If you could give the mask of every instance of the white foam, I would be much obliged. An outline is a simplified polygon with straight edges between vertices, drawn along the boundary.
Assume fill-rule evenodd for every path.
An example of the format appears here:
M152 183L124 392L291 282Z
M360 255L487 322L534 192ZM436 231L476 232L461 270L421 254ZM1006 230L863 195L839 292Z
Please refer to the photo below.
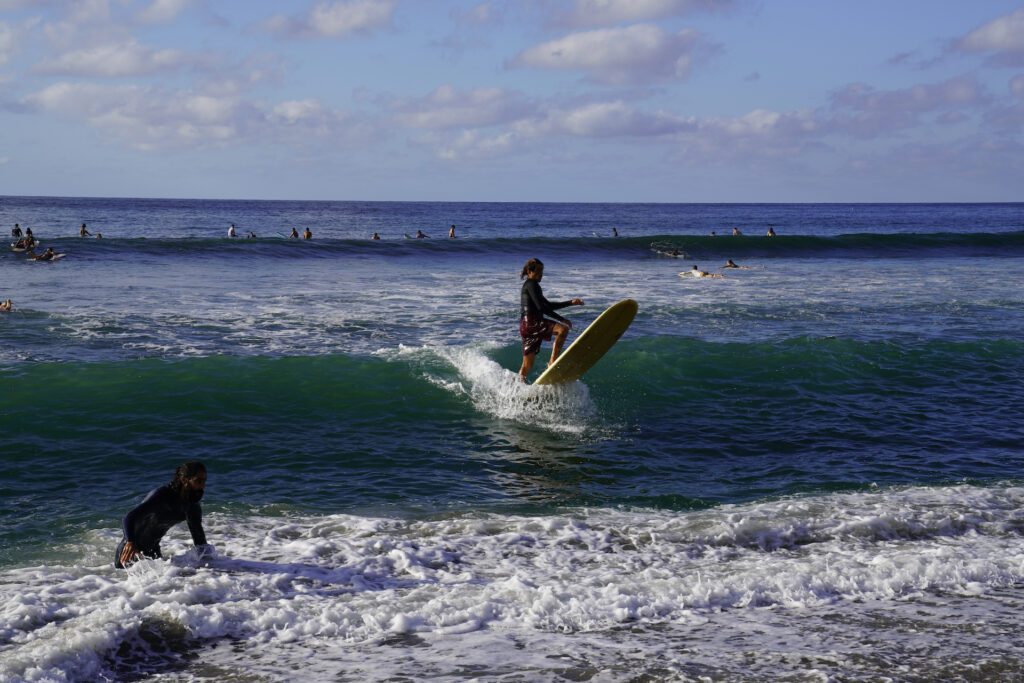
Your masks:
M379 350L378 355L407 361L418 358L424 366L424 377L434 384L455 394L467 396L477 410L502 419L564 433L581 434L591 426L597 411L586 387L581 381L559 385L537 386L519 381L518 374L500 365L486 355L485 351L499 347L496 343L483 342L464 346L435 346L413 347L402 345L396 350ZM457 374L455 378L430 366L430 360L438 358L443 361L447 369L454 369Z
M575 634L573 641L599 668L613 666L619 629L640 629L633 656L656 659L666 648L661 632L702 633L704 628L744 629L748 650L780 647L762 634L783 632L798 643L821 635L804 631L803 614L819 629L830 612L852 617L877 604L889 612L935 604L938 599L957 601L956 613L990 615L994 596L1024 581L1024 545L1020 541L1024 488L912 489L791 499L681 513L652 510L582 510L546 517L472 514L410 521L341 515L298 517L207 515L207 533L220 544L217 555L203 559L188 551L183 534L171 533L164 546L172 561L145 561L123 573L108 567L116 531L93 531L86 540L89 553L70 566L7 569L0 579L0 680L94 680L111 672L117 648L146 646L139 634L147 629L177 633L204 652L202 660L273 677L306 667L311 656L320 663L310 680L329 679L338 672L323 662L362 662L379 676L406 674L420 642L431 648L415 666L420 675L445 668L432 657L474 663L495 674L503 667L553 669L549 657L567 642L558 634ZM920 629L946 629L945 623L917 616ZM538 649L518 657L509 639Z

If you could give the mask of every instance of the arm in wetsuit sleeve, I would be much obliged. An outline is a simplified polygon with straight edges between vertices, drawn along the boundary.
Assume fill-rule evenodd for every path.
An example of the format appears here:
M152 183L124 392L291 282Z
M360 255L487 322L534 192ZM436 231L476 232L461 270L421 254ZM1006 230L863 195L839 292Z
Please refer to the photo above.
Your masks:
M555 309L563 308L572 304L572 300L568 301L553 303L547 300L543 295L539 284L534 283L531 287L529 280L523 290L529 298L534 310L539 310L542 315L549 315L559 321L565 323L569 321L555 312Z
M186 515L186 519L193 541L194 545L199 546L208 545L202 523L202 513L200 503L195 503L189 507Z
M139 528L138 521L141 516L145 514L147 508L157 495L160 489L159 487L152 490L141 503L127 513L123 518L122 523L122 527L125 539L135 545L139 545L140 539L136 536L135 531Z

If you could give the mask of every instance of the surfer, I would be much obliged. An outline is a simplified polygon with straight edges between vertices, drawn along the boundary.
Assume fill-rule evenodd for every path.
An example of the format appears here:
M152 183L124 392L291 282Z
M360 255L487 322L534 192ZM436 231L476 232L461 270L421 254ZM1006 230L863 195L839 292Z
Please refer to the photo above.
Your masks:
M419 238L429 238L429 236L424 234L421 230L417 230L417 235L414 237Z
M549 365L555 361L560 353L572 324L569 320L557 314L554 310L574 305L585 305L581 297L562 302L552 303L544 297L540 284L543 274L544 264L538 259L532 258L525 263L520 276L524 281L521 291L521 318L519 330L523 341L523 361L519 373L521 380L525 382L544 340L554 339ZM547 319L544 315L549 315L559 322Z
M232 238L236 237L236 232L234 224L230 224L227 234L227 237Z
M256 238L256 236L253 231L249 230L248 233L247 237L248 239L252 239Z
M772 226L769 226L769 228L766 234L767 237L772 237L776 236L776 234Z
M312 239L312 234L309 228L307 227L306 227L303 234L302 238L308 240Z
M92 236L92 235L86 228L86 223L83 223L80 229L79 234L80 237Z
M725 268L748 269L748 266L740 266L734 263L732 259L727 259L727 263L719 268Z
M46 261L53 260L56 256L52 248L47 248L43 254L37 255L33 254L31 258L37 261Z
M679 273L679 276L691 275L696 278L702 278L706 277L713 278L723 278L724 276L720 274L714 274L699 269L697 265L693 265L691 271Z
M125 568L141 556L152 558L161 558L160 541L171 527L183 521L187 522L194 543L196 547L208 546L202 524L202 512L199 502L204 493L207 477L206 467L200 461L188 461L178 467L171 483L152 490L140 504L125 515L122 522L124 536L115 552L114 564L115 568Z
M741 236L742 232L737 228L735 226L732 230L732 234L736 236Z
M22 230L17 222L11 232L11 236L17 238L22 237Z
M288 237L291 238L299 238L299 235L296 228L292 228L291 232Z
M0 303L0 312L10 312L12 309L12 302L9 297L4 303Z
M453 239L456 238L455 231L455 225L452 225L449 231L448 237Z
M371 238L371 240L379 240L382 238L380 238L378 233L374 232Z

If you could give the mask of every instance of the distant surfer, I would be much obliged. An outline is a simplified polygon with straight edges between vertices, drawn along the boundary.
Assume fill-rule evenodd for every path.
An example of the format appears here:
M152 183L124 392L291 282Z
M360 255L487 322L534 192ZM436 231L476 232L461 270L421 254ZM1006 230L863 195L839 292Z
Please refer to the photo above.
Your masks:
M371 238L371 240L379 240L382 238L380 238L378 233L374 232Z
M727 263L719 268L721 269L726 268L744 269L748 269L748 266L740 266L734 263L732 259L727 259Z
M11 232L11 236L17 238L22 237L22 230L17 222Z
M700 270L697 265L693 265L691 271L686 271L678 274L681 276L690 275L696 278L702 278L706 277L711 278L723 278L724 276L720 274L714 274L707 271Z
M79 233L79 236L82 237L92 236L92 235L86 228L86 223L82 223Z
M195 547L208 546L202 523L202 511L199 502L204 493L208 473L202 462L188 461L178 467L171 483L152 490L140 504L125 515L122 522L123 538L115 552L114 564L115 568L125 568L141 556L149 558L161 558L160 541L171 527L183 521L187 522Z
M292 228L291 232L288 237L291 238L299 238L299 236L298 232L296 228Z
M741 236L742 232L737 228L735 226L732 230L732 234L736 236Z
M619 236L616 228L614 226L612 229L613 237L617 237Z
M31 258L37 261L48 261L52 260L57 256L54 252L52 248L47 248L43 254L35 255L33 254Z
M253 231L249 230L248 233L247 238L252 239L256 238L256 236Z
M306 227L303 233L302 238L308 240L312 239L312 234L309 228L307 227Z
M416 238L429 238L429 236L424 234L421 230L417 230Z
M8 312L12 311L12 302L9 297L4 303L0 303L0 312Z
M772 226L769 226L769 228L766 234L767 237L772 237L776 236L776 234Z
M229 228L227 233L227 237L232 238L236 237L236 230L234 224L232 223Z
M448 237L452 239L456 238L455 231L455 225L452 225L449 231Z
M519 373L521 380L525 382L541 346L542 341L554 339L550 364L556 361L573 323L558 314L554 310L574 305L585 305L581 297L562 302L552 303L544 297L540 284L543 274L544 264L538 259L532 258L525 263L520 276L524 281L521 291L521 316L519 332L523 340L523 361ZM547 319L544 315L549 315L559 322Z

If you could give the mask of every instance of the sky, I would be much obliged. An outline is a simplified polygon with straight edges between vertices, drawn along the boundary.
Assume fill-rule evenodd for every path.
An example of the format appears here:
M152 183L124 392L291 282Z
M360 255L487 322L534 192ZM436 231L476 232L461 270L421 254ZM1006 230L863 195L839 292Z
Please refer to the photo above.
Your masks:
M0 195L412 201L719 202L1024 202L1024 3L995 0L835 0L295 0L291 2L190 0L0 0Z

